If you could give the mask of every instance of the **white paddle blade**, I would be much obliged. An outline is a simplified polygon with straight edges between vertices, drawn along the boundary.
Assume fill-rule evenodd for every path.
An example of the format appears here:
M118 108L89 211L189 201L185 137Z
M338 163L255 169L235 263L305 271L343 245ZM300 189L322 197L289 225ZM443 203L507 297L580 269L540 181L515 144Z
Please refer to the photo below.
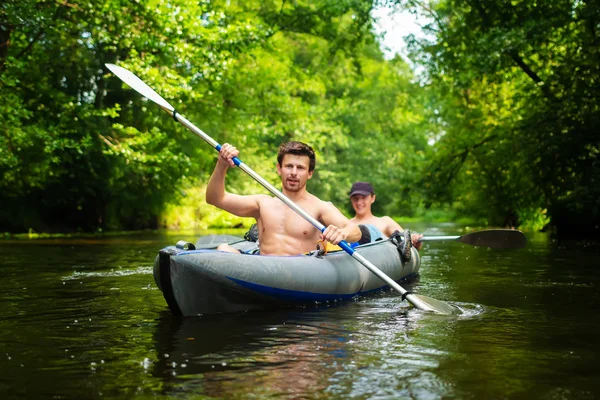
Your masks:
M135 75L126 69L116 65L108 63L105 63L106 67L119 78L124 82L143 96L154 102L164 109L172 113L175 109L169 103L145 83Z
M443 315L453 315L457 314L458 310L446 303L436 299L427 296L415 294L410 294L407 296L407 300L410 298L412 304L416 306L418 305L420 310L431 311L435 313Z

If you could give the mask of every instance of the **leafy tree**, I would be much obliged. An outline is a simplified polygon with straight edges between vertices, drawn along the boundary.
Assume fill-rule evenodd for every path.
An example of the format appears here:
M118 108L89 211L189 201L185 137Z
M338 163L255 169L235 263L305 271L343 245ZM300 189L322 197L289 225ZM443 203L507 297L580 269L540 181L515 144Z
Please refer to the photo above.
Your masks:
M372 2L359 0L277 1L218 1L148 0L133 2L122 0L25 1L8 0L0 4L0 203L0 230L56 230L135 229L158 226L166 203L198 202L198 190L207 180L214 165L215 152L109 73L104 63L116 63L130 69L190 119L222 143L228 141L243 149L243 159L274 183L278 183L274 168L276 148L283 140L302 140L314 146L319 156L319 168L310 189L322 197L347 205L347 190L353 179L371 179L380 189L382 211L410 210L410 190L419 175L418 163L425 159L427 127L422 109L424 91L411 81L412 74L403 60L384 61L372 28ZM230 174L232 190L247 193L262 190L240 174ZM206 222L209 209L200 203L194 214Z
M426 28L435 38L413 39L413 58L426 67L432 92L436 93L432 115L438 123L436 154L431 166L427 195L434 202L454 202L462 205L464 212L476 212L495 225L516 214L525 222L537 220L546 210L554 225L562 231L598 233L599 219L598 186L598 151L600 144L594 128L598 120L598 94L599 63L596 3L564 0L554 2L502 1L463 1L445 0L436 3L408 1L401 4L429 14L431 22Z
M0 64L2 161L0 165L3 211L0 217L0 226L10 230L43 229L141 228L156 225L155 216L175 190L178 180L190 166L188 155L175 139L163 134L168 121L158 117L159 110L149 106L136 94L122 89L121 83L107 76L103 63L131 60L128 66L148 77L169 98L173 98L184 81L176 71L181 68L191 77L217 80L230 51L250 33L236 25L224 29L218 25L224 17L204 3L189 6L182 1L150 1L146 2L110 1L41 2L31 1L9 1L1 6L0 23L3 43ZM196 61L192 69L185 65L189 56ZM155 64L167 66L163 69L147 68ZM220 40L229 36L233 37L222 45Z

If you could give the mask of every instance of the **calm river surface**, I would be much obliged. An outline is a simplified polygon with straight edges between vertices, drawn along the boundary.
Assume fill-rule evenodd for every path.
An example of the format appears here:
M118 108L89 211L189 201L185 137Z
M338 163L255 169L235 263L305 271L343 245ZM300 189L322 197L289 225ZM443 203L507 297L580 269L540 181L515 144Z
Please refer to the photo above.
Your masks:
M524 250L490 250L448 241L424 243L420 278L406 285L416 292L449 302L464 310L458 318L430 315L410 307L391 291L354 301L327 306L206 317L178 318L171 316L151 273L156 251L181 239L195 242L198 235L170 233L91 239L0 241L0 397L4 399L257 398L316 399L600 399L600 363L596 360L600 349L600 246L580 241L554 242L547 234L526 233L529 243ZM428 235L462 234L456 226L411 226Z

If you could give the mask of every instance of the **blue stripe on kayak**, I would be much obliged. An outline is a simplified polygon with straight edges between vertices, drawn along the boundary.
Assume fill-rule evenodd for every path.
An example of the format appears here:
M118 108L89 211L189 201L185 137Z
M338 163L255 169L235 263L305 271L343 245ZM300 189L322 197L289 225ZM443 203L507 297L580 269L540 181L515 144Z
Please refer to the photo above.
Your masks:
M255 292L276 298L282 301L291 302L310 302L314 301L319 302L339 300L348 300L358 296L361 296L380 291L385 288L390 287L387 285L382 285L381 287L368 291L358 292L350 294L328 294L298 291L276 288L245 281L230 277L226 277L236 283ZM417 275L415 274L410 274L399 281L402 281Z
M194 250L188 250L179 252L172 256L179 256L193 254L210 252L214 253L231 255L233 256L237 256L241 254L244 255L261 256L260 254L253 254L243 253L245 254L240 253L240 254L217 250L215 249L198 249ZM287 257L293 258L300 257L307 257L307 254L299 254L295 255L284 256ZM278 256L261 255L264 257L276 257ZM253 248L249 250L255 250Z
M367 292L358 293L360 292L349 294L328 294L298 291L284 289L271 287L241 280L235 278L229 277L227 278L238 284L253 291L276 298L283 301L290 302L303 302L320 301L318 302L337 300L348 300L360 295L364 294Z

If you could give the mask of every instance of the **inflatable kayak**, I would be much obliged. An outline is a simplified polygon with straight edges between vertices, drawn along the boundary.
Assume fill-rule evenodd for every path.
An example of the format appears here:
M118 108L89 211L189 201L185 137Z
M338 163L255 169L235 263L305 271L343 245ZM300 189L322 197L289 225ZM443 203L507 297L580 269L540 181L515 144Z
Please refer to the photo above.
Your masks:
M160 250L154 265L154 278L173 314L188 316L239 312L284 306L321 303L352 299L385 289L389 286L343 250L324 254L315 251L311 254L294 256L271 256L252 254L257 248L256 243L228 235L212 235L201 238L195 245L181 242ZM399 281L417 273L420 266L420 258L417 249L413 248L410 262L402 262L397 243L393 238L359 246L355 250L395 281ZM240 250L240 254L229 253L215 250L217 245L225 242Z

